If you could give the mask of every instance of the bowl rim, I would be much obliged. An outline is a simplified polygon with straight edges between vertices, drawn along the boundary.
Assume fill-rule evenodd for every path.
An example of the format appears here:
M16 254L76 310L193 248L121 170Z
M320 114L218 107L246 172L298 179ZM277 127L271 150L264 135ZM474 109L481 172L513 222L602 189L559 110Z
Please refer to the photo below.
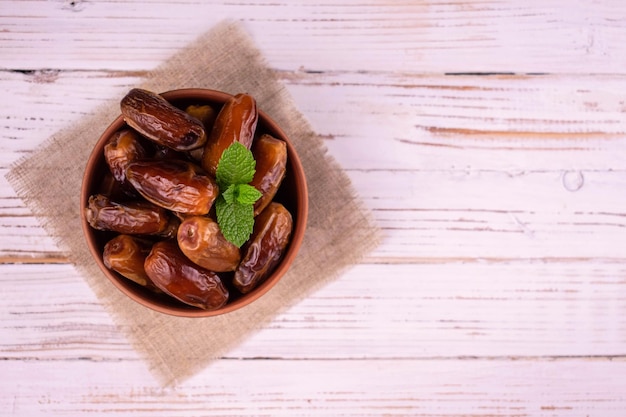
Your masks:
M259 121L278 138L286 142L288 153L288 162L291 166L296 188L302 191L296 194L295 202L297 207L293 231L287 251L271 275L251 292L240 297L216 310L206 310L184 306L166 306L141 294L133 289L133 283L107 268L104 263L99 249L93 236L96 231L87 222L85 214L86 204L91 193L91 185L95 178L95 168L102 159L104 143L111 135L126 125L122 115L117 116L102 133L94 145L84 170L80 196L80 209L82 233L90 253L102 272L117 289L134 301L152 310L169 315L181 317L208 317L226 314L242 308L256 301L270 290L283 277L297 256L303 240L308 220L308 187L304 168L292 142L279 125L266 113L259 108ZM222 91L203 88L181 88L158 93L169 101L198 99L207 102L214 102L222 104L233 95Z

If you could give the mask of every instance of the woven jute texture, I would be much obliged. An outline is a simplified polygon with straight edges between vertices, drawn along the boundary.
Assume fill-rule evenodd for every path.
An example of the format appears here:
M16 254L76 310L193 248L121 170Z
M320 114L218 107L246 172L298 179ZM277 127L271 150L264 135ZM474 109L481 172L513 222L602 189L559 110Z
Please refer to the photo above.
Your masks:
M190 319L170 316L149 310L130 300L112 285L93 262L81 231L79 199L82 178L86 162L97 139L114 118L119 115L119 97L105 101L81 120L56 133L32 154L16 163L7 174L7 178L16 191L75 266L132 345L145 360L159 382L164 385L177 384L206 367L211 361L222 356L247 337L270 323L275 317L325 284L337 278L379 244L380 234L370 215L356 195L348 177L326 151L322 140L295 106L287 91L274 72L269 68L248 34L239 23L227 21L217 25L147 75L139 87L159 92L182 88L208 88L233 93L245 92L255 96L259 107L277 122L291 139L304 165L309 189L310 212L304 242L292 267L275 287L253 304L231 313L215 317Z

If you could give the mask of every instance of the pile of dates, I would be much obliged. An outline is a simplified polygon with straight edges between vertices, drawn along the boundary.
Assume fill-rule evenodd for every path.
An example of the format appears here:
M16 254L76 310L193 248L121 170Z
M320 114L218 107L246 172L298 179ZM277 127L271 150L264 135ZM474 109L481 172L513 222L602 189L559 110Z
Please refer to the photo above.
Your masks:
M207 310L220 309L235 295L248 294L269 276L282 258L291 237L293 222L290 212L274 198L285 175L287 160L286 143L266 133L257 132L258 112L255 99L248 94L236 94L220 106L197 103L179 109L159 95L143 89L133 89L121 100L121 111L127 126L116 132L104 146L104 157L111 173L96 194L90 196L85 212L86 220L95 229L110 233L102 255L105 266L155 293L164 293L188 305ZM236 140L251 150L256 161L256 170L251 184L263 195L254 205L255 222L251 237L240 248L225 239L216 220L214 203L220 192L215 177L216 168L222 153Z

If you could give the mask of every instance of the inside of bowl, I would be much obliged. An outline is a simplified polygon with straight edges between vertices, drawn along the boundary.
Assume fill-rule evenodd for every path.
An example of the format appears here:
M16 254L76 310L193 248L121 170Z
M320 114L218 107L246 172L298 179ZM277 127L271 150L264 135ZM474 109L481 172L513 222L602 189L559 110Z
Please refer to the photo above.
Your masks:
M121 276L104 265L102 255L105 244L116 234L97 230L90 227L85 218L84 212L81 211L83 228L91 253L102 270L117 288L138 302L155 310L170 314L188 316L202 316L219 314L236 309L261 296L282 276L293 259L303 237L306 219L306 211L308 203L306 193L306 182L301 165L291 143L279 127L264 113L260 110L257 132L269 134L286 142L288 151L288 161L285 177L274 199L284 205L291 212L294 222L294 228L291 240L283 257L285 265L280 264L271 276L250 293L242 296L230 283L233 274L220 274L230 294L230 299L226 306L214 311L206 311L183 303L165 294L158 294ZM106 189L111 178L104 156L104 147L110 136L127 126L121 116L111 124L98 141L88 162L81 194L82 210L86 207L89 196ZM221 106L230 95L209 90L192 89L194 90L179 90L162 94L169 102L182 109L191 104Z

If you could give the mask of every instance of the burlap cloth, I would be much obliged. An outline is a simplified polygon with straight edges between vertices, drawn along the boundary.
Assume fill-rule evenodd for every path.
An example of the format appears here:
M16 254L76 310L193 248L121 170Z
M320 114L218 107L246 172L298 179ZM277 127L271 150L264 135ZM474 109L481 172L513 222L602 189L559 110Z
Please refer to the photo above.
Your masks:
M82 177L86 162L94 144L101 133L119 113L119 97L109 100L79 122L56 133L39 149L13 166L6 178L80 272L134 347L146 360L157 379L164 385L176 384L206 367L212 359L219 358L249 335L265 326L276 316L324 284L336 278L377 244L379 233L354 191L347 176L326 152L322 141L294 105L288 93L273 71L269 69L248 35L238 23L222 22L149 74L141 86L157 92L190 87L216 89L231 93L246 92L256 97L260 109L268 113L284 130L293 142L305 168L309 188L310 212L304 242L292 268L273 289L250 306L222 316L198 319L178 318L151 311L129 300L106 279L91 258L81 232L79 198Z

